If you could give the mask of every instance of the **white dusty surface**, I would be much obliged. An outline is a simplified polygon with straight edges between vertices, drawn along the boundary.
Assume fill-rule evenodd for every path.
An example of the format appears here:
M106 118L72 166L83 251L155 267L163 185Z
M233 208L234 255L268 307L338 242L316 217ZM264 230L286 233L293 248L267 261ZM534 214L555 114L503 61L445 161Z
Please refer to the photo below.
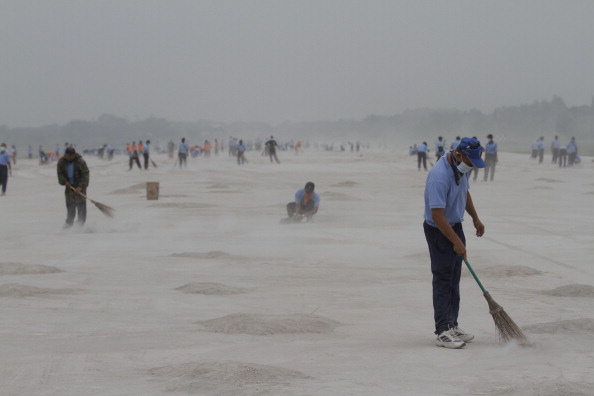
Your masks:
M239 167L229 156L190 159L188 169L176 170L165 156L155 156L159 169L129 171L123 156L110 163L87 157L91 173L90 197L117 209L116 218L110 220L89 203L87 224L81 229L61 230L65 215L63 188L57 184L55 165L41 167L33 160L20 159L9 182L7 196L1 197L0 260L0 375L3 395L160 395L164 394L239 395L594 395L594 232L594 164L589 156L575 169L560 169L547 162L539 165L525 155L501 153L495 182L471 184L474 201L487 230L484 238L476 238L468 218L465 224L470 262L496 301L525 331L534 346L499 345L485 299L465 268L462 283L461 326L477 336L464 350L448 350L434 346L429 258L422 230L424 172L417 172L415 158L391 151L329 152L311 150L300 156L280 151L281 165L273 165L255 152L248 153L249 164ZM312 179L323 200L314 224L279 224L296 189ZM160 181L160 200L146 201L145 182Z

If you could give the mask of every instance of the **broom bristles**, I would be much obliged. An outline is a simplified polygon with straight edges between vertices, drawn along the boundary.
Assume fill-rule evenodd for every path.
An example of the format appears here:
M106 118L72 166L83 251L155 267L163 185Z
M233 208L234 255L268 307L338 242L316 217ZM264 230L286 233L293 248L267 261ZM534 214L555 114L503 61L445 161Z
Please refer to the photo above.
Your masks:
M499 338L500 341L507 342L515 339L523 343L527 342L527 339L520 328L511 318L500 305L496 302L494 300L488 292L484 292L484 296L488 303L489 309L495 323Z
M112 218L114 217L115 209L112 208L107 205L94 201L92 201L95 206L104 214L109 217Z

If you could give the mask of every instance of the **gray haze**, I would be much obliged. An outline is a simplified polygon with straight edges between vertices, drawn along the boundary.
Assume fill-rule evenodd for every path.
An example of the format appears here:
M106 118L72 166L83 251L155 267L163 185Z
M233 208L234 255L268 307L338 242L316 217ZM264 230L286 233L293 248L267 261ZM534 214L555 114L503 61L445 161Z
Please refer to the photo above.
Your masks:
M316 120L358 119L370 114L389 115L416 108L450 108L492 111L495 107L533 102L559 95L570 106L590 104L594 89L593 21L594 1L397 1L297 0L129 1L3 0L0 4L0 90L0 123L12 127L65 123L73 119L94 120L104 112L133 119L153 116L185 121L204 119L229 122L238 120L272 122Z

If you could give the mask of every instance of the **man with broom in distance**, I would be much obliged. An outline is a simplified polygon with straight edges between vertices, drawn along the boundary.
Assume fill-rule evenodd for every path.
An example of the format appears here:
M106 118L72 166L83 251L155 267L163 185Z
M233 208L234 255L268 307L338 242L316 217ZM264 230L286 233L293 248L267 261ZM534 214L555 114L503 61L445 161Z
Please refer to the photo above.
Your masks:
M57 172L59 185L65 185L65 197L67 212L66 222L63 228L68 228L72 226L77 212L78 212L78 218L77 223L82 226L86 220L86 198L79 193L85 194L89 183L89 170L86 163L78 153L76 153L74 147L68 147L63 155L57 163Z
M448 348L460 348L473 340L474 336L463 331L458 325L458 318L460 299L460 284L462 261L466 259L466 242L462 226L465 211L472 217L477 237L484 235L484 226L477 215L469 190L468 173L473 167L484 168L485 164L481 157L483 149L477 139L464 137L456 149L441 157L428 173L424 195L425 207L423 226L430 254L432 275L434 318L435 323L436 345Z

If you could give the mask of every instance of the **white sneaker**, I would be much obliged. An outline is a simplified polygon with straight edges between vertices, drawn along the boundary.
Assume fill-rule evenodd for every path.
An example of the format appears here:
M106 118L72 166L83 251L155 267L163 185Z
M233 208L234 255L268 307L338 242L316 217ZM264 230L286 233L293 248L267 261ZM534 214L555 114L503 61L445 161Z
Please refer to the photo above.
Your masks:
M452 329L448 329L439 334L436 339L436 345L439 346L452 349L456 349L461 348L465 346L465 342L458 338Z
M459 327L457 326L452 329L452 330L457 337L462 341L466 343L472 342L473 338L474 340L474 335L472 334L467 333Z

